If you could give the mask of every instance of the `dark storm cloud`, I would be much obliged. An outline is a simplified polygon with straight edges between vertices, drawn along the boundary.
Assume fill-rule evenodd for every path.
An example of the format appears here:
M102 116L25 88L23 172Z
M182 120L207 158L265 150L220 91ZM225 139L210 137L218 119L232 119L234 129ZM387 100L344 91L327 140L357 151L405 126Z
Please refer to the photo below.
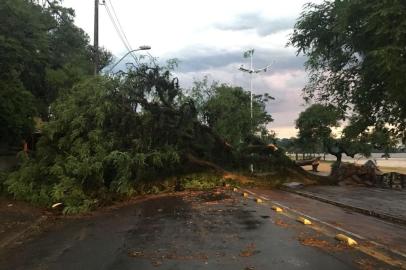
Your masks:
M218 29L226 31L235 31L256 30L259 36L266 36L285 30L292 29L295 22L294 18L273 19L268 19L263 17L259 14L255 13L250 13L248 14L244 14L227 23L217 24L215 27Z

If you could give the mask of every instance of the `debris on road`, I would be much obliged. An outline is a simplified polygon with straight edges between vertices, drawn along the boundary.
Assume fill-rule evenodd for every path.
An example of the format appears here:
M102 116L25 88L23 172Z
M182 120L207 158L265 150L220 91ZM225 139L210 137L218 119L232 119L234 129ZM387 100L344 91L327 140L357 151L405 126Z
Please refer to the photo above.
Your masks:
M289 226L287 223L279 219L278 219L274 221L275 224L281 227L284 227L285 228Z
M62 203L56 203L52 205L51 208L57 208L63 205Z
M261 252L258 250L256 250L256 247L254 243L251 243L247 245L245 249L240 252L239 256L242 257L249 257L259 253Z
M132 251L128 252L128 255L131 257L139 257L137 258L141 257L144 257L144 253L141 251Z
M302 245L315 247L332 252L333 250L334 252L343 250L346 247L342 245L335 245L325 240L321 240L317 238L313 237L308 237L300 236L298 239L298 240Z
M289 183L285 183L282 185L288 188L295 189L303 188L302 187L304 186L303 183L295 182L287 182Z
M360 267L361 270L372 270L376 269L376 264L370 260L363 258L365 259L360 259L354 262Z

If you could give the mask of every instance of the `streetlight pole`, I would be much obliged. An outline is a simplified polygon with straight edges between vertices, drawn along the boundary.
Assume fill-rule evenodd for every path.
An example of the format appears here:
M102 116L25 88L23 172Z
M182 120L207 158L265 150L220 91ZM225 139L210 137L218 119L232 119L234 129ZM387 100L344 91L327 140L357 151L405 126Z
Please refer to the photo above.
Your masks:
M251 123L251 127L253 124L253 91L252 86L253 76L253 72L251 72L250 75L250 111ZM254 51L252 48L252 53L250 53L250 70L253 70L253 55Z
M270 64L263 68L258 69L254 69L253 64L253 59L254 49L251 49L244 53L244 57L250 57L250 67L249 69L245 68L242 64L239 68L240 71L245 72L250 74L250 112L251 122L253 119L253 74L255 73L266 72L271 66L271 64Z
M250 68L248 69L244 68L242 64L239 69L239 70L250 74L250 112L251 126L252 132L254 131L253 110L253 74L255 73L266 72L271 66L271 64L270 64L263 68L258 69L254 69L253 64L253 59L254 49L252 49L245 52L244 55L245 58L249 56L250 58ZM253 165L251 162L250 167L250 171L253 172L254 170Z
M151 48L150 46L144 45L145 46L140 46L139 48L129 51L122 57L111 67L107 73L109 74L120 62L130 54L137 51L146 50L150 50Z

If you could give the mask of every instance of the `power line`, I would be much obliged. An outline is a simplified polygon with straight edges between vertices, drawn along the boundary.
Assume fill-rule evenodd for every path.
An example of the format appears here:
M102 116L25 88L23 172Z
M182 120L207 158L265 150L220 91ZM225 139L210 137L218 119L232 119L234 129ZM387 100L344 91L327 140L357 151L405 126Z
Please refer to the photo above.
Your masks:
M118 17L114 17L107 4L104 1L104 5L106 9L108 16L112 23L117 33L125 48L130 52L132 51L131 47L122 28L120 28L121 24L119 22ZM134 54L132 53L130 53L136 63L139 64L138 60ZM112 8L113 9L114 9L113 5ZM117 24L116 22L117 20Z
M106 4L105 7L109 18L113 25L120 39L127 50L130 51L130 49L122 35L122 34L118 27L110 10Z
M115 17L118 24L119 29L120 29L127 44L130 49L132 50L132 46L131 46L129 41L128 40L126 35L120 22L114 7L111 1L112 0L108 0L108 1L110 4L111 8L113 12L114 17Z

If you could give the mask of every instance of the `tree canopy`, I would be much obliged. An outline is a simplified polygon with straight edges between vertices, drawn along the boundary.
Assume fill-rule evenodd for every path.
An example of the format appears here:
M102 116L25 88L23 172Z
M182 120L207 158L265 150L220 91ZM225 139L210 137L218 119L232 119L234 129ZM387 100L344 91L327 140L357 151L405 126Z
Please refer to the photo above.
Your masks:
M81 79L92 74L92 61L94 53L93 47L89 43L89 39L83 30L74 25L74 10L62 7L59 0L49 1L43 6L36 1L20 0L5 0L0 2L0 16L2 20L0 27L0 112L1 118L0 140L5 141L17 141L26 135L28 130L32 130L33 125L32 118L37 115L47 120L49 106L58 96L62 92L70 88ZM101 48L101 68L109 62L111 55ZM7 127L7 133L2 127Z
M210 127L236 149L254 133L264 134L268 134L267 124L273 121L271 115L267 112L266 107L267 102L272 98L267 94L253 96L253 112L251 120L250 105L250 92L240 87L236 87L225 84L220 84L217 82L209 83L206 77L203 80L194 82L194 86L190 91L191 97L195 102L201 120Z
M360 134L356 132L352 132L353 126L343 126L340 122L343 118L339 109L331 105L313 104L300 114L296 122L296 128L299 128L298 139L299 143L306 149L313 153L317 147L322 146L322 151L336 156L337 161L341 161L342 155L345 154L353 158L356 154L361 154L368 157L373 149L378 149L387 153L395 146L395 140L388 129L379 127L370 129ZM333 128L342 127L341 134L333 135Z
M290 44L296 47L298 54L302 53L308 57L306 67L310 74L310 81L304 89L305 98L334 105L342 111L356 128L358 134L364 131L370 126L389 127L390 131L405 140L406 120L406 79L404 75L406 71L406 2L402 0L379 1L359 0L327 0L320 4L308 3L302 14L295 25L293 34L290 39Z

